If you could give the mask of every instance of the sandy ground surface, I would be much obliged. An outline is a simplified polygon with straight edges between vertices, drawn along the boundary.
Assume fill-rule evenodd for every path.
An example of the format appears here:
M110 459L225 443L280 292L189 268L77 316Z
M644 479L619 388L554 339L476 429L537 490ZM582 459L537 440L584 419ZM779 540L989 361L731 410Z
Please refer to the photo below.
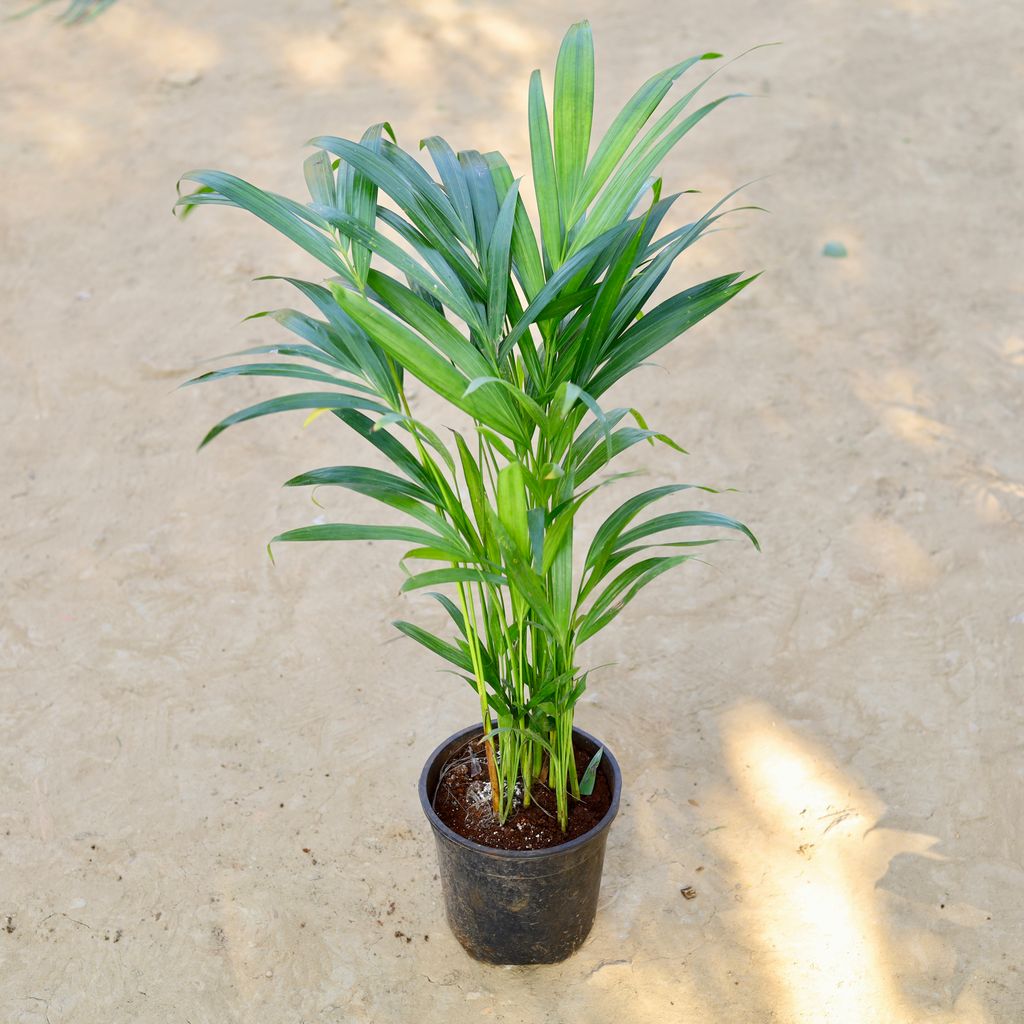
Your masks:
M43 15L2 29L2 172L0 563L0 1019L18 1024L450 1021L755 1024L1011 1024L1024 1016L1024 819L1021 688L1024 623L1021 240L1021 20L1011 3L933 0L589 4L413 2L163 3L123 0L88 28L66 32ZM652 418L694 454L651 461L651 477L739 486L713 506L747 519L765 543L762 557L736 546L650 590L588 653L598 672L578 720L613 745L625 772L627 796L611 838L599 920L582 953L557 968L492 970L469 961L447 931L414 782L426 753L474 714L473 697L386 624L399 614L434 621L431 609L397 596L397 551L387 546L288 549L270 566L264 540L315 515L305 495L277 489L295 471L358 457L357 440L323 420L303 431L300 416L241 427L198 457L192 447L213 420L269 389L244 382L176 393L173 386L208 356L280 337L243 314L283 303L286 293L251 277L317 269L261 225L233 211L206 210L181 226L169 214L177 174L193 166L222 167L299 196L303 140L389 118L405 143L437 131L464 147L501 148L525 171L525 83L531 67L550 69L561 30L583 12L595 22L603 121L644 75L689 53L786 40L727 69L721 85L765 95L720 111L669 163L669 182L713 194L767 173L750 195L773 211L699 247L676 281L764 267L766 276L631 385ZM827 240L845 243L847 259L822 257Z

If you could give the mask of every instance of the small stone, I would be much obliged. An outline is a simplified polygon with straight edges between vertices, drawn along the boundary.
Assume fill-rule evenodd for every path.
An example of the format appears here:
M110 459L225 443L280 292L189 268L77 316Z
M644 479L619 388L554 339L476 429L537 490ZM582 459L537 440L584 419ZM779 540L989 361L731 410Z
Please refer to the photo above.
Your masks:
M168 72L163 78L163 82L168 85L181 88L192 86L201 80L203 74L197 69L193 69L184 68Z
M691 886L682 887L680 891L683 897L687 900L692 900L696 898L697 894L696 890Z

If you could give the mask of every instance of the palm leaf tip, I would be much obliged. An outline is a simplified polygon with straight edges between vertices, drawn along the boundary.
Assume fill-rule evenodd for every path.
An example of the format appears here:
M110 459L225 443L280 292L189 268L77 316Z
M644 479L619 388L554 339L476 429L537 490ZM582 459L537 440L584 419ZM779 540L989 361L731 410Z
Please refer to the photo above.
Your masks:
M308 200L297 202L220 171L194 170L181 179L197 186L175 206L186 213L199 205L232 205L261 219L327 268L323 284L286 277L312 309L280 308L259 315L295 335L286 345L257 345L238 355L272 357L198 374L188 384L240 376L314 381L316 388L255 404L222 419L203 437L202 448L231 425L286 411L325 412L373 446L386 467L326 466L290 477L285 486L338 487L381 504L404 524L316 523L279 533L266 548L282 542L401 541L402 592L427 591L448 612L449 639L402 620L395 628L444 660L476 691L485 732L499 718L490 743L499 816L508 816L520 782L526 792L543 767L563 825L571 797L583 796L593 778L578 779L572 749L573 709L586 684L577 649L613 621L644 588L692 560L696 548L743 535L760 551L759 539L739 521L712 511L669 511L655 516L649 507L672 494L719 492L678 483L639 491L612 511L581 547L579 509L600 488L628 480L611 462L646 441L662 452L684 450L631 404L612 409L604 395L760 276L727 273L664 296L661 291L674 264L727 214L728 196L680 227L667 227L684 203L662 186L662 161L729 96L690 106L713 73L677 99L668 95L689 68L722 55L706 50L648 77L601 133L594 132L594 47L589 22L580 20L565 33L547 94L539 71L529 77L528 126L536 217L531 217L519 178L499 152L454 147L436 134L420 139L421 157L398 146L390 125L380 121L354 139L318 135L302 166ZM473 421L443 440L421 417L411 379Z

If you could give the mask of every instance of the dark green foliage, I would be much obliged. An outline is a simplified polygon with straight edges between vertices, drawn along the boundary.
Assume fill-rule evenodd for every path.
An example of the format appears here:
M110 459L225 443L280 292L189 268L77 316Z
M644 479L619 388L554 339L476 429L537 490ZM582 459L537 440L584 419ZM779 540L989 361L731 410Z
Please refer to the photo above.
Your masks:
M325 467L294 477L288 486L341 487L367 495L417 522L414 526L323 524L287 531L273 541L404 540L405 591L446 585L457 599L433 592L452 620L454 638L446 640L405 621L396 627L450 664L476 689L486 732L497 717L496 805L503 819L512 810L516 780L522 778L526 800L543 766L565 824L569 801L592 788L596 761L579 781L570 744L574 707L586 686L576 648L611 622L645 586L695 557L692 549L715 541L681 532L708 527L734 531L757 543L746 526L720 513L679 509L636 521L653 504L695 489L687 483L644 490L622 503L599 526L578 572L573 561L576 512L600 487L627 474L586 483L639 441L683 451L632 407L603 408L604 393L753 281L733 272L650 303L672 264L722 216L721 202L682 228L660 233L663 221L681 195L663 197L655 169L670 149L729 96L688 111L703 81L653 120L678 77L715 53L692 57L647 80L592 147L594 57L590 29L586 22L571 27L558 56L550 117L539 72L530 80L529 125L538 228L530 222L518 182L501 154L454 150L436 135L422 141L440 181L397 144L388 124L374 125L357 141L320 136L303 168L311 202L300 204L220 171L194 170L183 177L200 187L178 201L182 211L210 203L238 207L264 220L313 256L331 275L326 285L291 279L319 315L283 309L266 313L299 338L297 342L252 350L246 355L273 354L275 362L247 363L195 377L200 382L235 375L265 375L314 381L318 390L271 399L226 417L206 435L203 445L235 423L285 410L329 411L385 455L395 472L351 466ZM409 375L472 418L472 432L454 432L451 447L414 415L406 397Z

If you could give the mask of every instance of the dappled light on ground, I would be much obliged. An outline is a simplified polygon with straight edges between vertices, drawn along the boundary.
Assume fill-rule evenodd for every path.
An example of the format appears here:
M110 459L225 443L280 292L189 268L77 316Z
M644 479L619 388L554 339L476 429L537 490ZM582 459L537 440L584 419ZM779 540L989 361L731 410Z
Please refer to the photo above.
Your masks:
M1006 338L1002 346L1002 354L1009 365L1019 367L1024 367L1024 337L1018 336L1011 336Z
M339 10L339 22L328 31L307 26L285 30L279 22L265 27L263 38L268 57L295 85L322 90L341 87L365 98L365 122L389 118L403 135L408 129L426 136L437 131L455 107L461 110L455 148L507 148L508 137L499 130L508 116L525 117L526 78L542 52L551 48L552 38L529 20L511 15L496 1L463 5L454 0L420 1L401 4L401 16L363 20L352 8ZM479 87L484 82L506 86L499 103L494 102L493 89L486 103ZM341 129L344 133L360 135L362 126ZM417 139L403 140L414 150Z
M893 521L874 518L860 521L853 526L853 537L859 548L864 565L895 585L910 589L920 589L925 588L936 581L939 569L917 539L905 528Z
M935 857L936 837L879 827L885 805L835 764L826 752L791 728L764 704L750 703L734 709L722 717L723 754L737 799L731 818L744 831L724 830L711 836L714 845L733 862L742 890L742 904L730 916L758 945L758 958L779 997L779 1018L810 1024L863 1024L872 1021L900 1024L917 1020L923 1011L907 993L907 979L917 975L933 976L950 971L950 955L940 938L895 923L893 901L881 883L895 857ZM983 1024L984 1015L966 1010L940 1019L958 1024Z
M164 9L152 4L137 4L122 1L116 10L112 8L100 19L90 24L88 31L94 34L96 42L110 51L113 58L147 67L153 75L160 76L186 65L198 74L207 71L223 58L224 46L203 22L176 16L173 8Z
M280 43L281 54L285 68L302 83L318 86L338 85L343 82L350 58L349 44L344 40L330 37L320 32L300 31L292 34Z

